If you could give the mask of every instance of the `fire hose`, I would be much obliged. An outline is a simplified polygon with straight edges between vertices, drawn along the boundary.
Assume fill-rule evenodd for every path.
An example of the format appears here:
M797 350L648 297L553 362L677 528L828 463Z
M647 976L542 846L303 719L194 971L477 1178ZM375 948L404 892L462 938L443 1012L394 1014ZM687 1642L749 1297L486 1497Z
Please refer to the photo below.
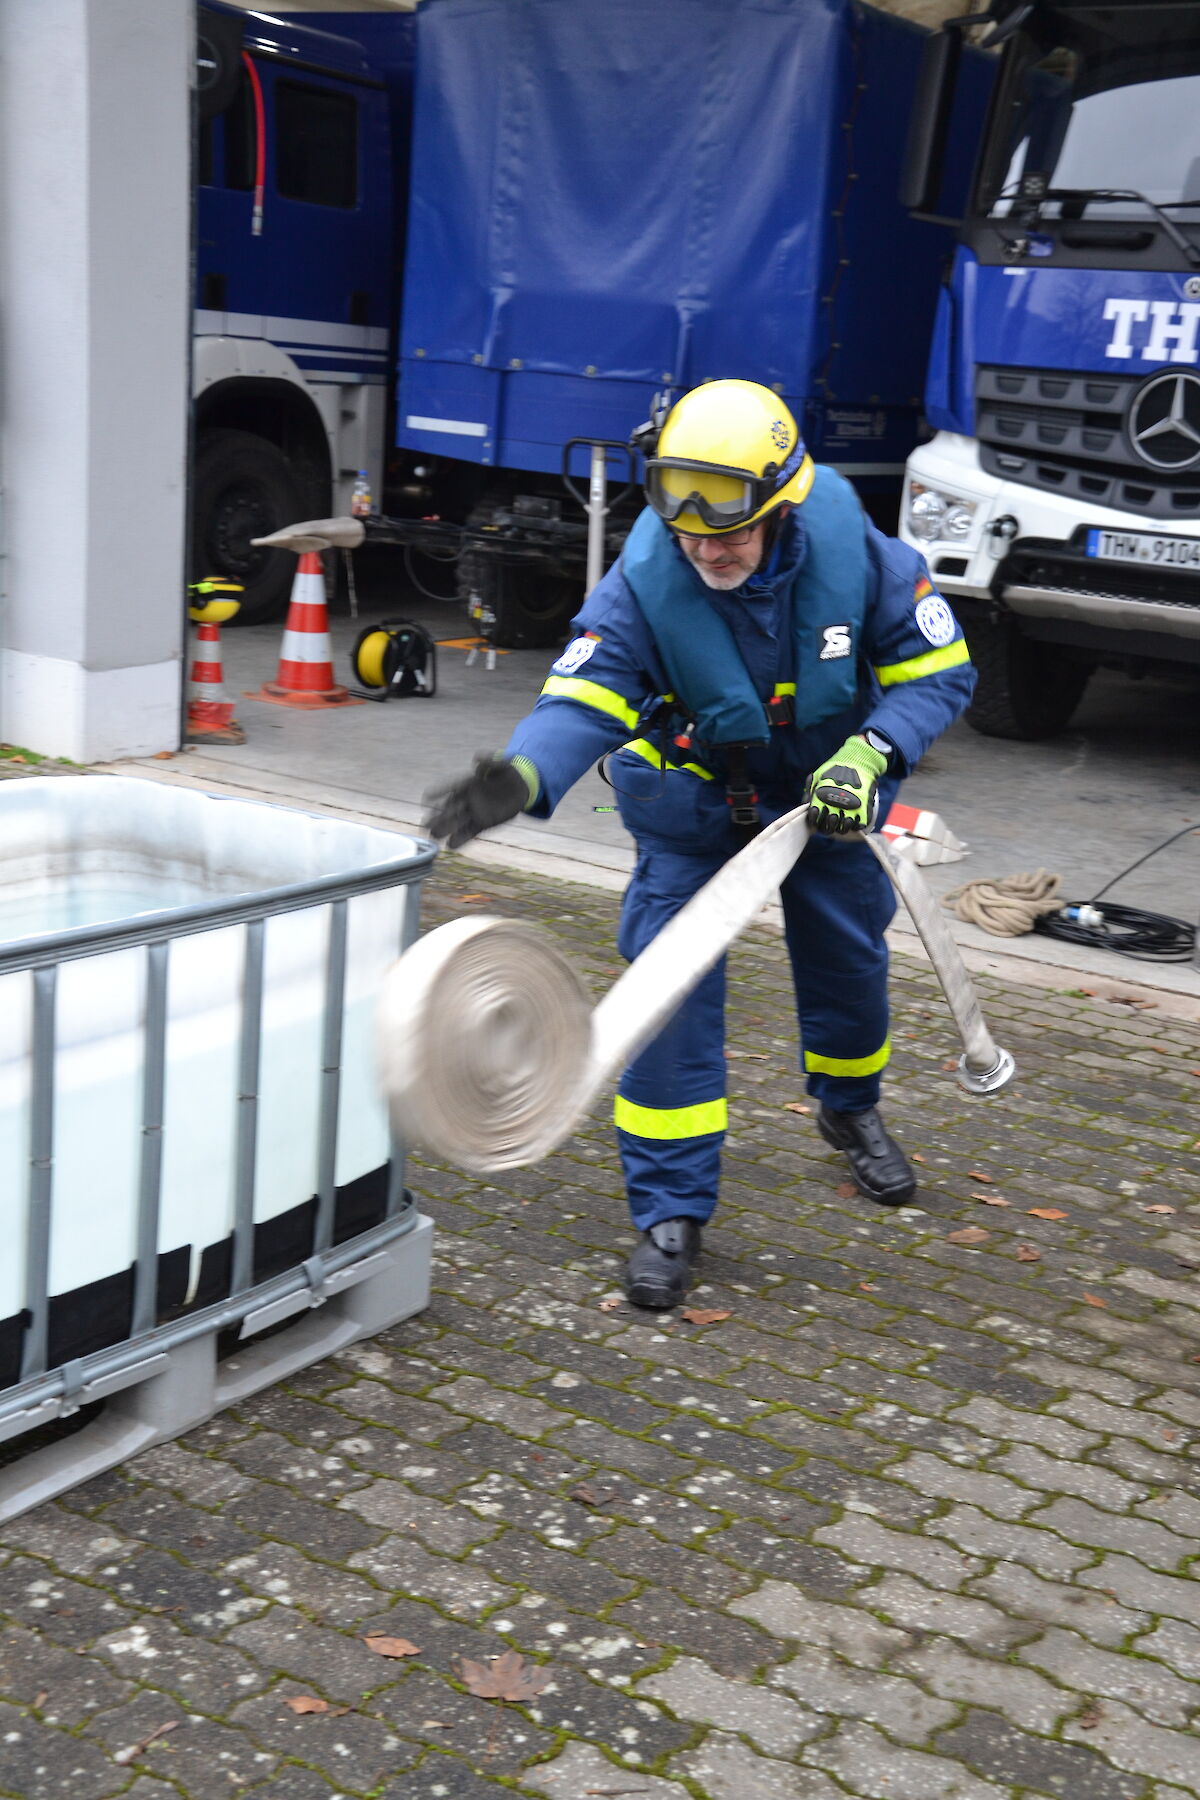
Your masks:
M804 807L773 822L715 874L629 966L595 1007L578 973L559 951L523 922L485 916L454 921L421 937L389 970L380 995L377 1038L380 1075L396 1136L473 1173L487 1174L536 1162L566 1139L605 1087L654 1036L777 890L809 840ZM1004 1087L1016 1071L1012 1057L996 1045L982 1017L977 994L946 922L917 868L895 857L882 837L866 839L904 901L938 978L964 1045L957 1080L971 1094L988 1094Z

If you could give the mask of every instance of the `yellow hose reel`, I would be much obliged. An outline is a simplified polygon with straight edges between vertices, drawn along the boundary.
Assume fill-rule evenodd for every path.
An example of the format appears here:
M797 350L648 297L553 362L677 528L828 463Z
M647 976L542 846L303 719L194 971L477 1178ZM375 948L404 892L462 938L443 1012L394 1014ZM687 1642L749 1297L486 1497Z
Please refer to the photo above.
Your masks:
M352 672L367 697L382 700L392 697L422 696L431 698L436 690L436 645L430 634L421 626L410 620L396 619L370 626L360 633L351 651Z

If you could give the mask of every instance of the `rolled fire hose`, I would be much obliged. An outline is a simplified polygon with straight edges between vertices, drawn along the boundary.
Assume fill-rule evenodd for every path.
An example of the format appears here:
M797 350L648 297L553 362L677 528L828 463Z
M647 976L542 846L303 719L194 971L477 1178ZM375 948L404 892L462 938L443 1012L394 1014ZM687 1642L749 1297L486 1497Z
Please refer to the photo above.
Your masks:
M419 939L388 972L379 1000L377 1041L381 1081L397 1135L471 1172L487 1174L536 1162L567 1138L601 1092L654 1036L777 890L809 840L804 807L777 819L718 871L636 958L594 1008L582 981L568 960L532 928L518 921L482 916L450 922ZM965 1046L957 1077L968 1093L986 1094L1004 1087L1016 1070L1011 1055L997 1047L984 1022L974 987L943 915L916 867L895 857L881 837L866 839L903 899L934 967Z

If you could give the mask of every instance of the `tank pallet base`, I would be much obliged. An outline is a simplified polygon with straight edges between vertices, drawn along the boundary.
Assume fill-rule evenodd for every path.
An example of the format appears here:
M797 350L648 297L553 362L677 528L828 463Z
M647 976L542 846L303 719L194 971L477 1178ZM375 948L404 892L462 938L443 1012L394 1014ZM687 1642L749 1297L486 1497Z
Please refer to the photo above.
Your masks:
M179 1339L177 1328L161 1327L162 1349L149 1334L141 1358L89 1379L86 1365L76 1365L81 1379L69 1390L33 1402L28 1409L0 1419L0 1439L17 1437L103 1399L102 1414L73 1436L34 1450L0 1470L0 1525L162 1441L175 1438L227 1407L354 1342L420 1312L429 1303L433 1221L420 1216L413 1227L377 1248L366 1243L362 1257L329 1274L244 1313L241 1336L248 1340L294 1316L297 1322L260 1343L251 1342L218 1360L218 1335L230 1322L224 1314L207 1330Z

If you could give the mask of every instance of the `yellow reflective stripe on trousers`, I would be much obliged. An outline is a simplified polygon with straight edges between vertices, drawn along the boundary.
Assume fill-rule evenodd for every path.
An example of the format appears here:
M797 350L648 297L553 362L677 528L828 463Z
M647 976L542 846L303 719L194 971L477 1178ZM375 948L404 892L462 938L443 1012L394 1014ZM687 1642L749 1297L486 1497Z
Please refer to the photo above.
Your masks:
M682 1140L721 1132L726 1129L728 1112L726 1098L678 1108L657 1109L638 1105L618 1094L614 1102L614 1120L617 1127L633 1135L652 1140Z
M867 1057L846 1059L818 1055L806 1051L804 1055L804 1068L807 1073L821 1073L833 1076L850 1077L866 1076L879 1072L890 1059L890 1036L879 1051Z
M656 768L662 768L663 758L659 749L648 740L638 739L627 743L621 748L638 756ZM689 772L705 780L713 780L714 776L711 772L694 763L687 762L679 763L668 757L666 761L666 767L671 770L680 770Z
M774 697L795 697L797 691L796 684L793 680L792 682L782 682L776 683L773 692Z
M894 665L877 666L874 672L881 686L886 687L919 679L968 662L969 652L964 638L948 645Z
M615 718L630 729L636 728L639 715L620 694L592 682L570 677L550 676L541 690L543 695L560 697L576 701Z

